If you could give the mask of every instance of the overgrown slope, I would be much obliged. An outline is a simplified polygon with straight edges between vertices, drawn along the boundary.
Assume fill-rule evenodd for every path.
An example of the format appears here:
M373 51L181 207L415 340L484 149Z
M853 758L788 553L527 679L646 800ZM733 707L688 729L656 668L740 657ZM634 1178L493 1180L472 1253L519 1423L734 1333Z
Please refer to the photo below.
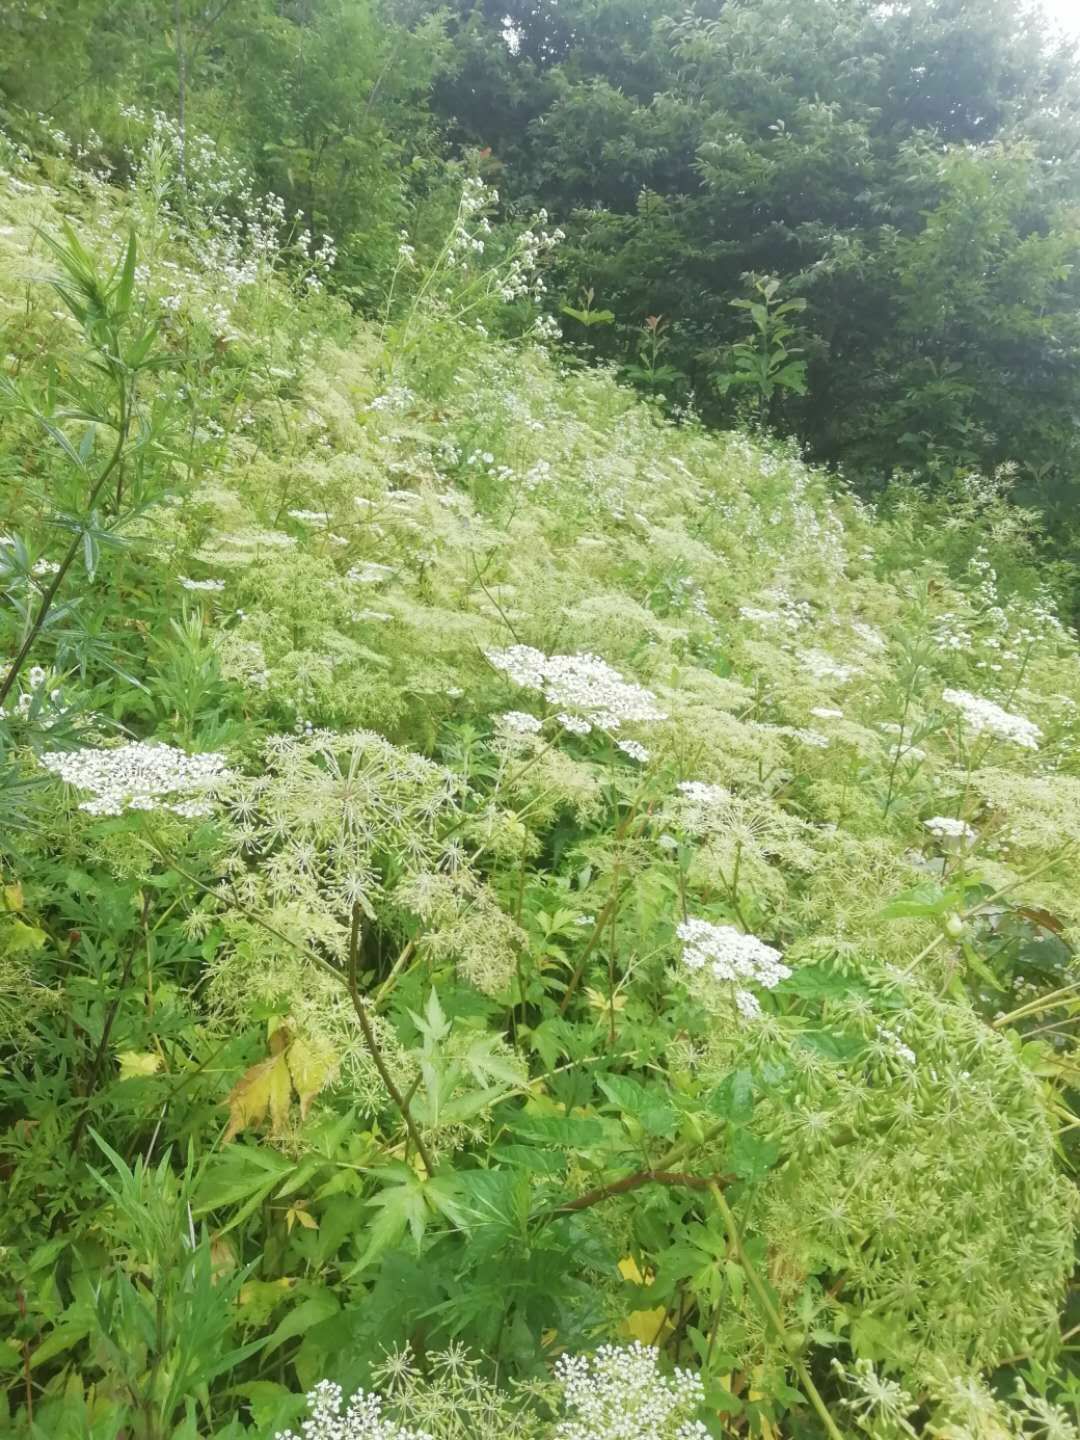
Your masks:
M1054 1016L1071 1016L1080 830L1080 652L1025 568L1025 519L976 486L934 507L900 494L877 516L778 444L671 423L601 372L568 368L534 333L513 344L487 338L486 311L524 293L543 232L498 262L469 249L481 212L465 203L435 272L409 275L382 328L359 325L322 293L310 239L282 250L272 207L228 225L213 209L171 215L163 171L148 165L125 195L54 160L50 179L8 149L0 220L4 649L32 641L5 698L0 1002L7 1032L0 1075L4 1368L13 1433L171 1436L269 1434L304 1410L299 1392L322 1377L366 1386L388 1346L435 1354L436 1415L400 1410L441 1436L510 1424L496 1396L478 1421L442 1348L459 1339L497 1379L537 1382L512 1423L542 1431L552 1357L635 1336L701 1374L713 1431L870 1420L888 1434L886 1404L848 1412L849 1389L888 1371L935 1433L972 1434L976 1412L1024 1433L970 1377L1006 1364L1046 1387L1074 1251L1066 1101L1076 1063ZM122 748L139 739L218 762ZM123 271L129 226L138 262Z

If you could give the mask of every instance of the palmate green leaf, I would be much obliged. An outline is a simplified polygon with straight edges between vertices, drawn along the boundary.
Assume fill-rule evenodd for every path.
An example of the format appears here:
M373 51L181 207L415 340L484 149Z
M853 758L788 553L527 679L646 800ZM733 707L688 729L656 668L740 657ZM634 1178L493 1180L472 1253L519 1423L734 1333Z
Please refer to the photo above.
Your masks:
M530 1210L530 1187L527 1174L519 1170L501 1169L464 1171L458 1178L457 1203L463 1218L461 1224L469 1233L488 1232L488 1239L494 1233L507 1238L523 1234Z
M508 1128L520 1137L537 1143L585 1153L611 1139L619 1137L620 1127L610 1121L576 1116L548 1116L521 1114L507 1120Z
M674 1130L676 1119L676 1111L664 1097L661 1087L651 1088L625 1076L612 1075L598 1078L597 1083L599 1087L620 1112L638 1122L649 1136L670 1136Z
M271 1354L288 1340L305 1333L313 1326L338 1314L341 1308L340 1300L331 1290L320 1287L311 1292L284 1316L265 1342L265 1354Z
M367 1233L367 1244L352 1273L356 1275L369 1267L384 1251L399 1244L408 1232L418 1253L425 1234L432 1209L449 1216L453 1206L453 1184L445 1182L428 1199L430 1181L425 1183L410 1166L395 1163L371 1172L376 1179L385 1182L384 1187L366 1203L378 1212Z
M271 1148L236 1143L225 1148L207 1169L196 1192L193 1209L196 1216L222 1211L231 1211L232 1206L240 1206L239 1210L229 1215L221 1234L237 1227L257 1208L294 1169L294 1162Z

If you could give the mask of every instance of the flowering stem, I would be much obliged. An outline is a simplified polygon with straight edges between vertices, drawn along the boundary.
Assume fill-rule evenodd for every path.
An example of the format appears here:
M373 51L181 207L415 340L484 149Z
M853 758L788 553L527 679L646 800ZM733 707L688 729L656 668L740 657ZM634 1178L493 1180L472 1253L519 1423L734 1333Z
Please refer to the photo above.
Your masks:
M831 1440L843 1440L842 1432L838 1428L812 1378L805 1362L797 1353L799 1347L795 1338L787 1329L764 1283L746 1254L735 1217L720 1186L714 1181L709 1183L709 1190L722 1215L732 1249L766 1317L791 1360L803 1388Z
M248 918L297 952L312 960L347 987L365 1040L380 1078L391 1099L401 1115L407 1131L429 1175L435 1174L435 1167L413 1120L410 1109L387 1067L359 992L357 977L359 957L360 919L361 910L357 903L353 907L347 970L346 974L307 946L296 941L271 925L254 911L233 897L233 905ZM179 874L209 895L220 898L220 893L179 865L158 842L155 837L151 837L150 848Z
M348 985L350 996L374 1064L386 1089L400 1113L408 1134L421 1158L429 1177L435 1175L435 1167L412 1116L408 1102L396 1084L386 1065L358 987L358 973L361 907L358 901L353 904L348 961Z

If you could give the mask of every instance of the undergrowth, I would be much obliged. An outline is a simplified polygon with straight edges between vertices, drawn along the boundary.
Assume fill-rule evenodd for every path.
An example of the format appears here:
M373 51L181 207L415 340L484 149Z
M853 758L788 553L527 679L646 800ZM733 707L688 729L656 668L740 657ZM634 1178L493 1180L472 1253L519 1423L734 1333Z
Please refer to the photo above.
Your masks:
M406 237L381 323L358 324L323 285L334 254L193 144L181 193L167 127L148 118L130 184L4 145L0 237L2 582L0 993L0 1357L7 1433L62 1437L269 1436L317 1412L310 1435L551 1436L798 1434L1072 1435L1080 1392L1068 1372L1074 1233L1075 946L1080 938L1080 649L1030 565L1032 521L977 476L933 502L897 488L874 511L767 436L710 433L562 356L530 308L556 235L541 216L512 243L484 244L495 195L470 180L443 242L421 258Z

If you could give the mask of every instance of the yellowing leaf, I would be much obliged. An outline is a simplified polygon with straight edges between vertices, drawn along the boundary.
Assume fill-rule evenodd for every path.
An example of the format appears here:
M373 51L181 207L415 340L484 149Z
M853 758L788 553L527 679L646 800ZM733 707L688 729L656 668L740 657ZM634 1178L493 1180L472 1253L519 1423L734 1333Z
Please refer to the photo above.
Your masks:
M3 908L9 911L22 911L24 902L22 886L20 882L15 882L9 885L5 885L2 890Z
M297 1281L295 1277L282 1277L271 1281L250 1280L241 1286L238 1297L240 1307L247 1322L252 1325L262 1325L267 1322L271 1313L296 1285Z
M28 924L21 920L16 920L0 928L0 951L9 954L17 954L21 952L41 950L48 938L47 934L39 928Z
M119 1064L119 1079L124 1080L155 1075L163 1063L161 1057L157 1052L140 1052L129 1050L118 1053L117 1057Z
M313 1099L332 1077L336 1067L336 1058L330 1049L303 1039L294 1039L292 1031L284 1021L277 1020L268 1038L270 1057L249 1068L233 1088L226 1100L231 1115L224 1139L230 1141L242 1130L264 1121L269 1116L271 1134L278 1135L286 1129L293 1090L299 1099L301 1118L305 1117Z
M650 1309L631 1312L618 1326L619 1334L626 1338L637 1340L646 1345L660 1345L675 1328L667 1318L667 1307L660 1306ZM651 1271L642 1272L633 1256L627 1255L618 1262L618 1270L624 1279L640 1286L650 1286L655 1277Z
M652 1283L652 1277L646 1278L641 1272L633 1256L625 1256L618 1263L618 1270L623 1278L635 1284L644 1286Z
M226 1100L231 1115L225 1135L225 1142L231 1140L242 1130L263 1121L269 1112L272 1131L277 1134L284 1128L288 1115L290 1096L290 1079L285 1056L279 1053L249 1068L236 1084Z
M236 1269L238 1262L236 1253L228 1239L216 1234L211 1240L210 1251L212 1276L215 1281L228 1275Z
M287 1232L291 1233L294 1223L299 1223L302 1228L318 1231L318 1221L304 1209L304 1202L299 1202L294 1206L289 1207L286 1213Z
M311 1102L333 1075L335 1067L335 1058L329 1048L316 1046L299 1037L289 1046L286 1057L291 1080L300 1102L301 1118L306 1117Z
M624 1337L637 1340L648 1346L661 1345L674 1328L667 1317L667 1308L662 1305L653 1309L634 1311L621 1322L618 1327L619 1334Z

